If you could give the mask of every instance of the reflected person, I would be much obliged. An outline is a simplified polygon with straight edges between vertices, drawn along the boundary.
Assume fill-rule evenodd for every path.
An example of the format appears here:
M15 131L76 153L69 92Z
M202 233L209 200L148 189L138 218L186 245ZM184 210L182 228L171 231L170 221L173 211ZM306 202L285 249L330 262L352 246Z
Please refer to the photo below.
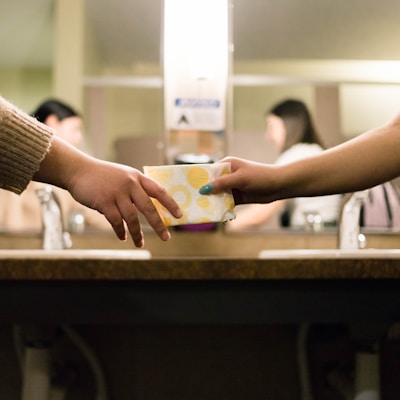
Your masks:
M265 113L265 139L274 146L280 155L276 161L277 166L312 156L321 153L325 148L315 127L309 111L304 102L296 99L287 99L275 105ZM281 223L285 226L300 228L305 227L307 214L316 215L322 218L322 222L326 225L335 225L338 217L341 199L337 194L333 196L308 198L299 197L288 200L280 200L267 204L255 204L238 209L236 219L226 224L227 231L238 231L251 228L259 227L270 221L273 216L279 213L285 216L285 221Z

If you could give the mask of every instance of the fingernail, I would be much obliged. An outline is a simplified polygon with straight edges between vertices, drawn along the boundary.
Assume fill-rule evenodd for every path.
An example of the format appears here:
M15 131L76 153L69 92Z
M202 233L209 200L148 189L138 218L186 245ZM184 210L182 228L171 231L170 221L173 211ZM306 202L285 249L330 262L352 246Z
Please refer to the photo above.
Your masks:
M205 185L199 189L199 193L203 195L209 194L214 188L214 186L210 183Z
M171 235L169 231L167 230L168 231L164 231L162 235L162 239L163 241L167 241L171 239Z

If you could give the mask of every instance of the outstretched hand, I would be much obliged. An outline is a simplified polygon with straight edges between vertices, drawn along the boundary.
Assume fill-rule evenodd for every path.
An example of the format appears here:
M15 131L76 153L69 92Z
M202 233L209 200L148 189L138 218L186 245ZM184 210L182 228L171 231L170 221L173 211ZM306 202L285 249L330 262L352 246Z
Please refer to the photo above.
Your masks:
M267 203L277 199L275 191L276 185L274 181L275 174L271 173L276 168L272 165L258 163L234 157L227 157L219 162L227 162L231 163L231 173L215 179L200 189L200 194L214 194L226 191L232 191L236 205L242 204L259 203Z
M125 223L136 247L143 247L144 239L139 218L138 211L142 213L150 225L162 240L170 239L170 233L162 221L151 199L155 198L177 218L181 217L182 213L174 199L157 182L135 169L124 165L103 161L89 156L80 151L54 136L50 150L42 162L39 169L34 178L39 181L55 185L68 190L77 201L86 206L102 213L111 225L118 238L124 241L127 237Z
M102 161L95 159L95 163L90 165L79 177L71 189L72 196L81 203L102 213L110 223L118 237L122 240L126 239L125 223L136 246L141 248L144 244L144 240L137 210L142 213L150 225L162 240L168 240L170 236L169 232L163 223L151 199L155 198L177 218L181 216L179 207L169 194L156 182L135 169L123 165Z

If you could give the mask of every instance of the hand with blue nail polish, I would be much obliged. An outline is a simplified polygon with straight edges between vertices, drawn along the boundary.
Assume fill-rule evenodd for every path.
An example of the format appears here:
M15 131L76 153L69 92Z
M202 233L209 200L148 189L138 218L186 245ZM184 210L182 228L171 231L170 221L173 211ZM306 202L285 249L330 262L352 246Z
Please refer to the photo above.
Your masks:
M211 193L212 192L214 188L213 184L210 183L205 185L199 189L199 193L202 195L206 195Z
M203 186L199 189L199 193L203 195L215 194L227 191L232 191L236 205L241 204L257 203L262 202L269 202L274 200L270 195L264 196L265 186L269 170L275 167L265 164L257 163L242 159L233 157L227 157L219 162L227 162L231 163L231 173L217 178Z
M218 178L208 183L199 190L203 194L215 194L225 191L232 191L236 205L254 203L268 203L278 200L300 197L310 197L346 193L367 189L391 180L400 177L400 113L389 122L377 128L368 131L346 142L315 155L285 164L267 164L257 163L242 159L230 157L221 160L231 163L231 173Z

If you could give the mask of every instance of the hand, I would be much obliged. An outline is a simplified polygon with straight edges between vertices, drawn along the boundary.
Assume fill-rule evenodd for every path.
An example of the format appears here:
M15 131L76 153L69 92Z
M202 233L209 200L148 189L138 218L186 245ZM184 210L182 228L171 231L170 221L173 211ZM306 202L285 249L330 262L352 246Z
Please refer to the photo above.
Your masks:
M199 189L201 194L214 194L231 190L235 201L235 205L254 203L267 203L277 199L275 191L276 186L274 177L275 175L275 167L272 165L258 163L238 158L228 157L219 162L231 162L231 173L218 178Z
M162 240L168 240L170 236L169 232L162 222L150 197L155 198L177 218L181 217L181 212L178 205L166 191L154 180L145 176L138 170L118 164L95 160L79 177L71 189L71 193L76 200L89 207L97 210L105 216L110 223L118 237L122 240L126 240L125 223L134 242L137 247L143 247L144 241L137 210L139 210Z
M154 230L162 240L168 240L170 236L169 232L163 223L150 197L157 199L174 217L180 218L182 213L174 199L159 184L136 169L119 164L103 161L89 156L80 151L54 136L50 150L42 162L39 170L35 175L35 180L55 185L68 190L75 199L82 204L98 211L103 214L110 223L118 237L122 240L126 239L125 222L136 247L143 247L144 240L137 210L141 212Z

